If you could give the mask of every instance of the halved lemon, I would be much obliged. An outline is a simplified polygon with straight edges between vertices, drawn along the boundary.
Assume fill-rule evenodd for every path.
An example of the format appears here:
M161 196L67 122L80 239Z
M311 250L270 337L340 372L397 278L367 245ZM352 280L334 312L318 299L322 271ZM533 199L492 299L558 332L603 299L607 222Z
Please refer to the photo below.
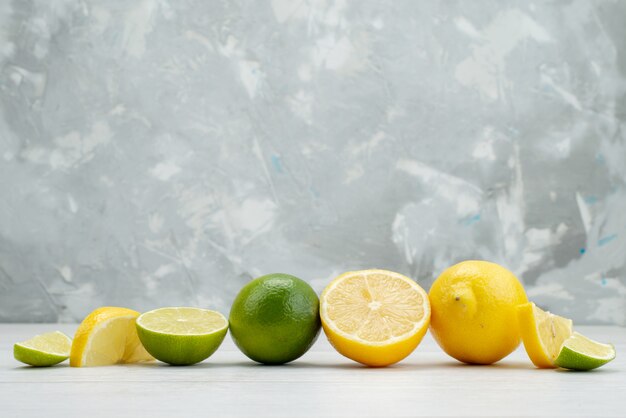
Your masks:
M144 348L138 337L135 322L140 313L130 309L117 307L101 307L90 313L83 321L76 332L71 348L70 359L70 366L75 367L100 366L124 363L132 363L155 360Z
M522 339L526 351L533 364L540 368L556 368L555 361L559 354L562 345L573 333L572 326L573 328L572 320L544 311L536 306L533 302L518 305L518 321Z
M320 314L323 328L330 342L339 353L353 360L369 366L385 366L398 362L414 351L427 331L430 320L430 306L427 293L414 281L398 273L374 269L344 273L333 280L322 293L320 300Z

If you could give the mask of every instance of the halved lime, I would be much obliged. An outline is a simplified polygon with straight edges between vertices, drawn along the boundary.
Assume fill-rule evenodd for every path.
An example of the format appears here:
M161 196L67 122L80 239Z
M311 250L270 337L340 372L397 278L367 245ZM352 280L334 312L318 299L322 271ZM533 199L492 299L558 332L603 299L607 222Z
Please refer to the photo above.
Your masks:
M53 366L69 358L72 341L68 336L58 331L52 332L38 335L26 341L14 344L14 356L16 360L29 365L39 367Z
M147 312L138 317L136 323L139 337L142 344L150 354L160 361L174 365L190 365L203 361L213 354L221 344L227 332L228 322L226 318L218 312L204 309L187 307L168 307Z
M562 346L559 354L555 361L556 365L563 368L575 370L589 370L597 368L609 362L615 358L616 354L615 349L613 345L600 343L592 340L574 331L572 336L565 340Z

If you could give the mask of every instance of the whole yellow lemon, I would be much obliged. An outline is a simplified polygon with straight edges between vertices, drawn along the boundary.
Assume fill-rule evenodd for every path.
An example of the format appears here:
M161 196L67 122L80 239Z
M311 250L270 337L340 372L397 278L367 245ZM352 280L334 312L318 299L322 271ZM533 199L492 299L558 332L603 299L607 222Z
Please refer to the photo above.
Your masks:
M519 344L521 337L518 325L516 307L528 301L523 286L512 272L497 264L484 261L468 260L449 267L434 282L429 293L431 305L431 318L430 329L436 341L446 353L462 362L477 364L490 364L498 361L514 351Z

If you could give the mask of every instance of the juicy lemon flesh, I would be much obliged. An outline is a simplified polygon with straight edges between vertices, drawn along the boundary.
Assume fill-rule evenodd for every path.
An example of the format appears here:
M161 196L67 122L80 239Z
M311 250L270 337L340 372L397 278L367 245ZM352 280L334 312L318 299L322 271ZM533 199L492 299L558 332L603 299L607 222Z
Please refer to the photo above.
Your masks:
M172 308L162 308L143 314L138 322L140 326L153 331L173 335L198 335L209 334L228 326L228 323L222 315L216 312L197 308L178 307Z
M339 283L335 287L327 296L327 316L338 329L345 334L370 343L381 343L410 334L424 318L424 297L408 282L380 273L365 275L360 275L349 277Z
M572 335L572 320L564 318L542 310L533 303L529 302L518 306L518 321L523 343L528 356L536 367L541 368L556 368L555 361L560 351L563 342Z
M533 304L533 310L540 341L552 363L557 358L563 343L567 339L572 335L572 329L573 325L572 320L558 316L546 311L542 310Z
M102 307L95 310L85 318L77 330L72 345L70 356L70 365L74 367L99 366L147 361L154 359L145 349L138 338L135 322L140 313L129 309L114 307Z
M85 364L93 366L98 366L121 363L132 363L137 360L133 354L139 347L139 340L135 338L128 338L135 330L135 317L127 317L125 318L118 318L102 323L98 330L93 334L87 349L84 359Z
M330 342L340 354L368 366L379 367L390 365L404 359L417 347L428 329L430 318L430 306L426 292L412 280L397 273L383 270L363 270L365 271L343 273L329 284L322 294L320 310L323 328Z

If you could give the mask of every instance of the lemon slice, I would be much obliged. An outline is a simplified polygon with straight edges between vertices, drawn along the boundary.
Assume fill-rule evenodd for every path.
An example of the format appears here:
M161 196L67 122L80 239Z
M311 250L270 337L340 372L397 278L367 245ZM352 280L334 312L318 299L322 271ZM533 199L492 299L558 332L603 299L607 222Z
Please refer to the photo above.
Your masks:
M575 370L591 370L599 367L615 359L616 353L614 346L609 344L603 344L592 340L574 331L573 335L566 340L561 347L559 354L555 361L556 365L563 368Z
M26 341L14 344L14 356L16 360L32 366L42 367L55 365L65 360L69 357L72 341L68 336L58 331L38 335Z
M364 270L344 273L332 281L322 293L320 301L320 314L323 328L329 340L339 353L353 360L369 366L385 366L398 362L410 354L417 346L428 329L430 318L430 307L428 295L416 282L398 273L384 270Z
M569 338L572 334L572 320L558 316L540 309L533 302L518 306L518 321L522 338L526 352L535 366L542 368L556 368L555 361L559 354L563 342Z
M75 367L100 366L124 363L131 363L154 360L152 356L144 349L138 337L135 322L140 313L133 310L119 307L101 307L90 313L83 321L76 332L71 348L70 359L70 366Z
M149 353L159 360L174 365L190 365L203 361L213 354L221 344L228 330L228 322L224 316L218 312L204 309L185 307L171 307L158 309L142 314L137 320L137 329L140 340Z

